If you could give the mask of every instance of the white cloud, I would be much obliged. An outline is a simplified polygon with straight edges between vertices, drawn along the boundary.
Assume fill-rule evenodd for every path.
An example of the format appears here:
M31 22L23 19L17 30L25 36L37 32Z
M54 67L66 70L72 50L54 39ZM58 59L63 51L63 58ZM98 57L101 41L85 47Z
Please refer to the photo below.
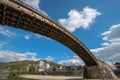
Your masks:
M25 39L29 40L31 37L31 35L25 35Z
M36 39L37 38L40 38L51 39L43 35L37 34L35 34Z
M6 43L7 45L7 42L1 41L0 42L0 50Z
M5 26L0 26L0 34L4 35L8 37L15 36L15 33L8 30L4 28L3 27Z
M80 28L84 28L85 29L89 28L91 24L95 21L95 18L99 15L100 15L102 14L95 9L87 7L86 7L82 9L84 10L82 11L78 11L74 9L71 10L68 14L69 18L68 16L68 19L59 19L59 23L65 27L65 28L71 32L73 32L77 29Z
M37 54L32 52L21 53L13 52L15 51L10 51L6 50L5 52L5 50L1 50L0 53L0 62L8 62L15 61L28 60L38 60L40 59L36 58Z
M104 46L108 46L110 44L107 42L105 42L100 45Z
M35 9L40 10L39 3L40 5L40 0L20 0L23 2L27 4Z
M107 31L101 34L103 37L104 35L103 40L111 42L115 42L113 41L117 42L115 41L120 41L120 34L119 36L120 32L120 24L116 25L114 25L108 30L110 31Z
M75 56L74 55L72 59L62 60L57 63L59 64L67 66L70 66L75 65L76 66L80 65L84 65L83 61L76 55Z
M32 38L40 39L43 38L49 40L51 39L47 37L39 34L34 33L36 34L28 34L24 35L24 37L27 41L28 40Z
M48 61L53 61L55 59L53 57L49 56L46 58L44 59Z
M40 60L40 58L36 58L37 54L38 53L30 52L25 52L27 53L23 53L28 57L28 60L32 60L37 61L35 60Z
M101 43L104 45L102 47L94 49L91 49L91 50L95 55L98 59L105 61L110 61L108 62L115 61L120 61L120 24L116 25L111 26L111 28L107 31L101 34L102 37L103 35L103 39L105 42Z
M48 14L46 12L41 10L40 7L40 0L19 0L21 1L32 7L37 10L41 12L46 15Z

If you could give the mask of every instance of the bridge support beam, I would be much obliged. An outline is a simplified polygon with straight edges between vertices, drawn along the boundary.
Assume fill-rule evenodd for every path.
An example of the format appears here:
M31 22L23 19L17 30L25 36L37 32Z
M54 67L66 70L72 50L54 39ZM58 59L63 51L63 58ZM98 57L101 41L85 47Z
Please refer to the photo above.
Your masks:
M84 79L105 79L118 80L117 76L116 76L108 64L104 62L100 61L98 61L98 65L94 66L85 66L84 69Z

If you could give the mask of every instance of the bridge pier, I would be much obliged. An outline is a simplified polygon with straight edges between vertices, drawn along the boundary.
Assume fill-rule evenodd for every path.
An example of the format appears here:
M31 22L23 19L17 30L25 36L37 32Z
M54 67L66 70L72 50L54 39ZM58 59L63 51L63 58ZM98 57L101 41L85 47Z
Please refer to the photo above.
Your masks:
M98 65L92 66L84 66L84 79L103 79L108 80L109 79L114 80L118 80L117 76L116 76L108 64L104 62L100 61L98 61Z

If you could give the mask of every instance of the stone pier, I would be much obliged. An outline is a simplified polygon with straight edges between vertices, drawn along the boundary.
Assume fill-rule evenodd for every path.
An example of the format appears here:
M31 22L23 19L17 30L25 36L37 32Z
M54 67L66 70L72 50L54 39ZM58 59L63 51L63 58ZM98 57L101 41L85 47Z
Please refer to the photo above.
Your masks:
M111 68L107 63L100 61L98 61L98 65L94 66L85 66L84 69L84 79L96 79L109 80L107 79L114 80L118 80L117 76L115 75Z

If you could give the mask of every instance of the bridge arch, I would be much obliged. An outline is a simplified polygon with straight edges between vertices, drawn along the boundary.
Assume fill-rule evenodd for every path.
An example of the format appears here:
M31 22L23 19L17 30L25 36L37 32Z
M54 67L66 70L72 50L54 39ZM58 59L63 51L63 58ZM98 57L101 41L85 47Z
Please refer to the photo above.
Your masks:
M74 36L60 25L55 22L51 19L39 12L35 10L27 5L17 1L18 0L0 0L0 24L5 25L7 25L13 27L18 28L29 31L46 36L51 38L63 44L73 51L74 52L84 61L87 66L93 66L98 65L97 60L93 54L86 48L84 44L81 43L83 42L81 42Z

